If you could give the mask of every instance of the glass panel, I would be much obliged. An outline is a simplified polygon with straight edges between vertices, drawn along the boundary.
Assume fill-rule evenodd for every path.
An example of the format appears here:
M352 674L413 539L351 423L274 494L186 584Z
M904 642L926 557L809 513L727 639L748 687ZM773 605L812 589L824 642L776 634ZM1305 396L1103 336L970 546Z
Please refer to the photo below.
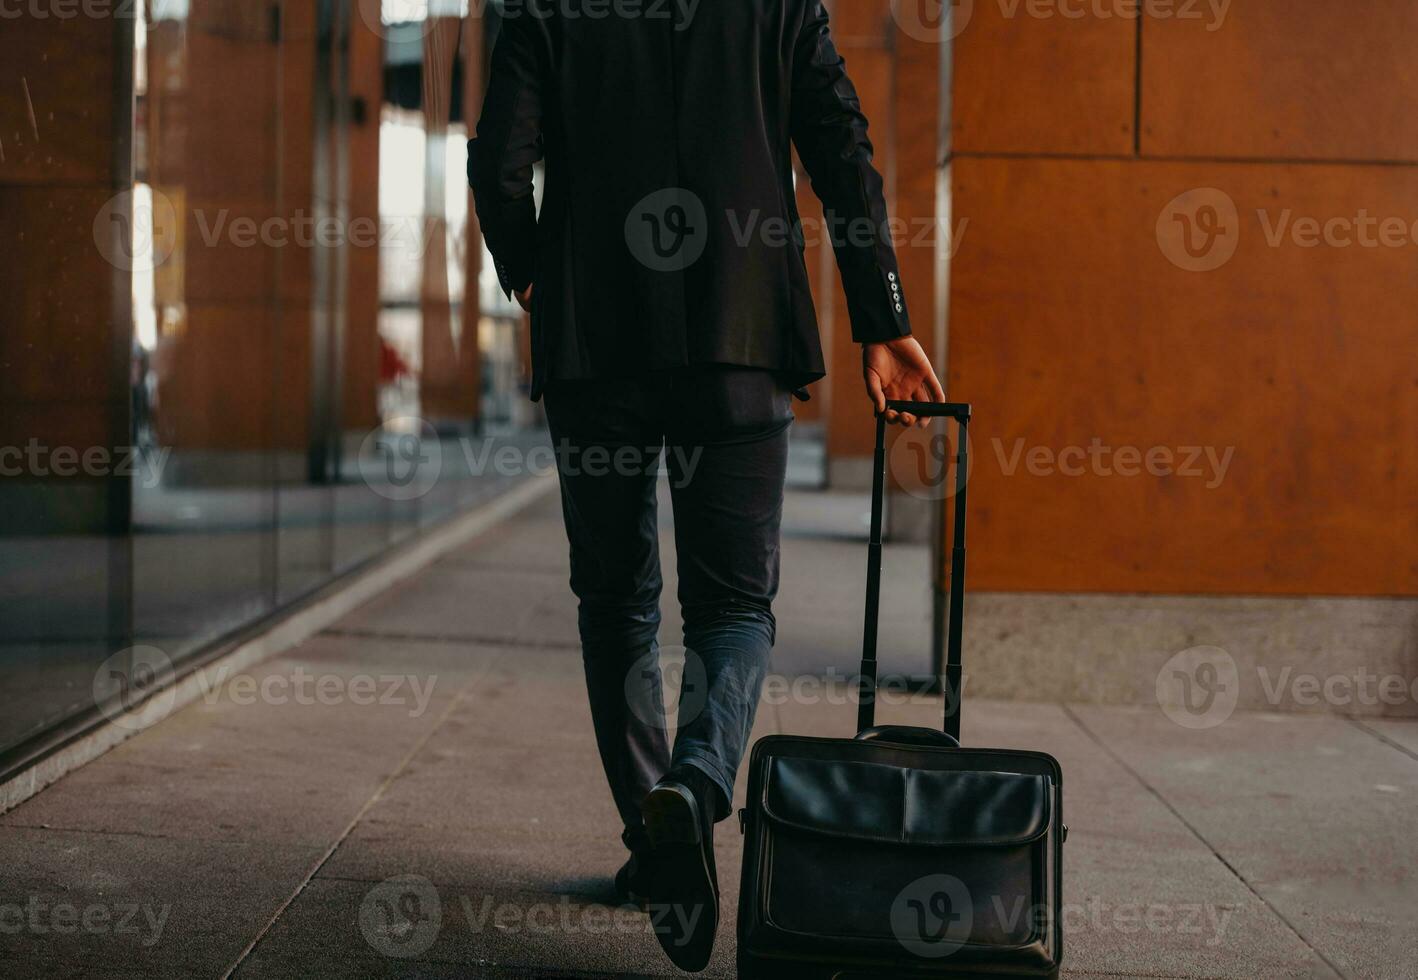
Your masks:
M383 551L390 543L490 495L522 475L524 454L495 465L499 448L544 443L539 409L527 403L528 343L522 311L501 294L480 240L473 233L464 169L469 107L479 104L491 32L464 0L394 0L355 4L334 0L139 0L126 18L14 18L0 36L0 64L37 85L77 71L83 84L52 85L39 115L24 86L0 87L0 235L8 259L0 270L0 753L132 687Z
M135 368L135 426L138 440L158 463L159 479L133 482L134 627L137 640L177 657L271 609L273 602L272 560L276 447L288 450L286 428L274 425L300 394L277 384L271 366L290 354L276 345L281 294L292 287L264 222L279 210L282 43L270 8L235 0L193 0L189 3L150 1L136 28L138 139L134 178L139 201L150 195L152 215L176 215L177 235L150 275L134 276Z
M486 491L493 483L474 476L468 452L478 434L482 392L476 294L470 296L467 283L476 273L480 252L468 248L470 199L464 177L467 130L463 108L480 95L483 34L480 20L466 20L466 3L384 3L385 78L380 137L380 215L384 241L381 249L379 333L382 364L379 411L382 428L367 444L361 463L375 495L388 498L396 535L439 520Z
M6 84L0 86L0 254L0 512L0 752L9 749L117 692L117 681L102 665L126 644L128 628L127 565L128 473L144 468L128 431L128 381L136 353L129 340L130 271L150 262L150 249L140 249L139 226L152 229L151 209L130 191L127 158L130 108L124 76L129 69L127 27L102 18L25 16L15 13L0 31L0 59Z
M349 222L346 240L342 362L340 396L341 479L335 483L334 570L344 570L378 553L390 541L391 501L373 492L361 476L360 458L367 437L380 423L381 379L392 371L392 364L382 347L379 333L381 250L380 219L381 172L381 110L384 82L384 48L380 22L372 24L364 18L378 7L371 1L352 5L357 12L349 15L347 68L344 81L348 111L340 116L342 140L347 146L343 206Z
M343 448L338 419L346 304L344 294L348 273L347 179L348 175L348 5L302 0L283 2L283 91L281 127L284 169L279 216L296 230L308 222L309 234L293 234L278 249L283 288L279 323L281 358L277 364L276 388L284 394L277 420L277 567L278 599L284 603L307 593L325 581L334 569L334 488L339 479Z

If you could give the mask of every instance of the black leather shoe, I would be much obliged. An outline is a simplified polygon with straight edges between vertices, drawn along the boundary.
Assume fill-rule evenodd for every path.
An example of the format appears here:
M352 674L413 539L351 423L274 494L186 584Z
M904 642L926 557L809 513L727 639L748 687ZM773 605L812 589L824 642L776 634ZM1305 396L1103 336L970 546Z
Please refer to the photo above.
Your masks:
M690 787L669 775L654 787L642 804L642 818L652 846L654 871L648 911L657 940L674 965L687 972L703 971L711 956L719 918L719 897L712 838L712 821L703 816L711 803L699 799Z

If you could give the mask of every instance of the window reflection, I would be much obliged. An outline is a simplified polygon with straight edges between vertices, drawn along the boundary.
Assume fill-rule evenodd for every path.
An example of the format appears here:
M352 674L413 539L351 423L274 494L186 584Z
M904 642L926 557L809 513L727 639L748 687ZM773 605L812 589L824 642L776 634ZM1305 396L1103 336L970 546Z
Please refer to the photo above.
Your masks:
M109 51L132 86L131 116L120 91L113 130L75 122L107 115L113 94L59 81L73 59L34 57L18 67L30 85L51 94L50 107L89 141L68 161L34 138L7 135L0 224L5 240L44 242L45 263L0 272L7 380L2 446L135 447L133 465L60 481L28 470L0 482L0 754L82 715L114 693L103 663L135 644L150 644L178 663L385 550L400 538L488 496L522 474L479 471L487 437L524 443L545 439L525 392L528 373L523 315L499 291L474 229L464 171L469 108L479 105L495 6L444 0L138 0L125 23L21 18L4 29L30 32L36 50ZM436 458L442 463L435 479L401 470L406 462Z

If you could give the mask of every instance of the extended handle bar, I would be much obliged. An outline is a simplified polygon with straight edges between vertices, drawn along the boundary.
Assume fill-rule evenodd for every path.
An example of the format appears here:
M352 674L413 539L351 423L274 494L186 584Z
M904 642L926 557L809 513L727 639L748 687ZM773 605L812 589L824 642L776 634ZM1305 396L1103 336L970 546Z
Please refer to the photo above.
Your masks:
M948 417L968 423L971 416L971 405L967 403L943 403L887 400L887 409L922 417Z

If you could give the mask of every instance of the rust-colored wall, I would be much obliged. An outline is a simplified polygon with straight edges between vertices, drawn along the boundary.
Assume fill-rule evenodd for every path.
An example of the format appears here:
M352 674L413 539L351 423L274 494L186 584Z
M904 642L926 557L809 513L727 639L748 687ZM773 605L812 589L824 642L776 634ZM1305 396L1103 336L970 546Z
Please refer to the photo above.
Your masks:
M1418 5L1408 0L1366 0L1361 4L1298 0L1233 0L1225 20L1213 31L1209 19L1149 19L1143 26L1142 147L1144 154L1285 159L1418 161L1418 56Z
M1418 43L1418 15L1409 4L1378 3L1357 11L1316 0L1246 0L1219 21L1097 19L1097 23L998 19L998 5L982 4L956 42L953 209L969 225L951 270L948 383L953 396L975 402L971 587L985 590L1418 595L1418 319L1418 138L1410 122L1418 108L1411 52ZM1141 118L1140 146L1118 138L1130 112ZM1181 474L1194 446L1228 463L1224 472L1204 455ZM1042 64L1066 94L1041 90ZM1315 244L1307 218L1333 233ZM1067 111L1083 91L1091 107ZM1141 458L1107 456L1133 446ZM1119 91L1133 92L1132 110L1118 100Z
M0 255L0 438L0 446L23 447L32 438L49 447L111 446L112 434L126 419L126 393L114 384L115 320L110 287L118 275L95 246L95 218L119 189L115 165L115 119L116 53L127 37L122 25L103 18L37 18L23 16L5 19L0 35ZM126 338L127 323L117 324Z
M954 47L953 141L956 151L1039 154L1088 154L1131 153L1134 146L1136 21L1125 17L1066 16L1034 17L1026 13L1034 5L1046 10L1055 5L979 0L956 9L969 11ZM1066 5L1081 12L1096 5L1079 3ZM908 4L929 5L934 0L903 0Z

